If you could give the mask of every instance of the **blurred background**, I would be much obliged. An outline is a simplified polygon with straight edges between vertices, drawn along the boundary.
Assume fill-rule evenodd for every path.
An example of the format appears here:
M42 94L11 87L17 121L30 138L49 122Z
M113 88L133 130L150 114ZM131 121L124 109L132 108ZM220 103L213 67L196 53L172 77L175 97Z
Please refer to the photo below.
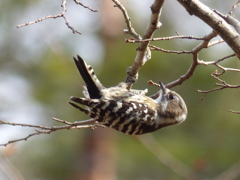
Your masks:
M240 155L239 131L240 123L239 115L230 113L229 109L240 110L239 98L239 90L229 89L208 94L201 104L202 95L196 91L213 89L216 82L210 75L216 68L212 66L199 66L193 76L181 85L173 88L183 97L188 107L189 114L187 119L183 124L166 128L148 135L143 135L141 140L134 136L129 136L108 128L92 130L88 129L56 131L49 135L34 136L27 141L20 142L4 147L0 147L0 179L5 180L13 179L26 180L119 180L200 179L212 179L226 175L227 179L240 179L239 173ZM44 16L58 14L62 11L61 6L62 1L36 0L2 0L0 6L0 119L11 122L34 124L48 126L63 125L50 120L55 117L72 122L89 118L66 103L70 96L82 96L82 89L83 83L71 58L79 54L94 68L97 75L106 87L114 86L126 78L126 67L131 66L136 55L137 44L124 43L124 39L131 37L123 34L123 30L126 26L122 14L119 9L113 7L113 2L109 0L94 1L90 0L81 2L99 12L94 12L77 5L72 1L67 1L67 9L66 16L70 24L83 35L73 34L62 18L46 20L26 27L16 28L17 25L36 20ZM166 54L161 52L152 52L152 58L140 71L139 79L133 89L143 89L148 88L150 95L158 91L158 88L147 84L150 79L156 82L160 80L165 84L177 79L187 71L191 62L191 55ZM188 35L201 37L211 32L209 27L195 17L191 16L175 0L167 0L164 6L161 18L163 26L155 33L154 37L163 37L176 35L176 31L182 35ZM150 8L152 0L121 1L128 11L135 29L140 35L144 33L148 24L150 13ZM0 144L6 143L10 140L24 137L35 131L31 128L0 125ZM226 45L222 44L202 51L199 58L208 61L214 61L234 53ZM192 50L199 42L192 40L173 40L150 43L162 48L173 50ZM228 13L237 0L222 1L203 0L202 2L224 14ZM239 74L233 73L226 73L223 79L232 84L239 84ZM221 64L228 67L240 68L239 60L234 57ZM146 142L151 144L151 152L147 147ZM240 15L236 10L236 18ZM187 177L181 174L189 174ZM181 170L188 170L181 173Z

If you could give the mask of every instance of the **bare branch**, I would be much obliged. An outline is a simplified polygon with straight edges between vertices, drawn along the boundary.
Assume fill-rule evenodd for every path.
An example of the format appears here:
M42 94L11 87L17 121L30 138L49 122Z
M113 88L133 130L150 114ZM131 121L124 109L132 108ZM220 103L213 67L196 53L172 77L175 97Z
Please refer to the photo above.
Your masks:
M214 91L218 91L224 89L222 86L221 88L217 88L205 91L201 90L197 90L197 92L204 93L203 97L201 98L201 102L203 102L205 98L205 96L209 93Z
M209 93L214 91L218 91L226 88L240 88L240 85L232 85L228 84L223 80L217 77L217 73L216 71L214 72L210 75L221 83L222 84L216 83L215 86L219 86L220 87L209 90L204 91L202 90L198 90L198 92L203 93L204 93L204 95L201 99L202 103L204 100L205 96Z
M55 19L63 16L63 14L67 11L66 6L66 0L63 0L61 5L62 9L62 12L60 14L54 15L49 15L38 19L34 21L28 22L24 24L18 25L17 28L19 28L25 26L31 25L42 21L50 18L54 18Z
M60 126L44 127L46 126L28 124L16 123L7 122L2 120L0 120L0 125L5 125L18 126L27 127L36 128L35 131L37 132L28 135L28 136L14 140L8 142L4 144L0 144L0 146L6 146L13 143L21 141L25 141L29 139L31 137L41 134L49 134L55 131L59 130L68 129L68 130L75 129L80 129L87 128L94 129L98 127L105 127L105 126L98 123L93 119L91 119L83 121L78 121L73 123L55 118L51 118L54 120L61 123L68 124L64 126Z
M233 26L238 33L240 33L240 22L231 15L229 14L225 15L221 13L216 10L214 10L214 12L224 19L227 23Z
M170 88L175 86L178 85L182 84L185 80L189 79L193 74L197 66L198 65L199 65L198 53L204 48L208 47L208 45L212 38L213 38L218 35L217 34L215 31L213 31L204 37L204 41L200 43L200 44L190 51L192 55L192 63L190 67L187 72L178 79L166 85L166 87Z
M240 7L240 0L232 7L232 8L230 12L227 14L232 15L235 10L239 5Z
M193 74L197 66L201 64L202 60L201 62L198 58L198 53L203 49L208 47L211 42L210 42L213 38L217 36L217 32L213 31L204 37L202 42L190 51L181 51L167 50L151 45L148 46L151 47L151 50L155 50L160 51L167 53L186 54L192 54L192 63L186 73L181 76L176 80L166 85L167 88L171 88L177 85L178 85L182 84L185 80L189 79ZM158 92L154 94L150 96L150 97L154 99L158 97L159 93L160 92ZM152 83L150 80L150 84Z
M213 41L208 43L208 47L214 46L215 45L225 42L223 39L218 39L220 40Z
M212 64L218 64L218 63L223 61L227 59L235 56L235 54L230 54L232 55L229 55L220 59L216 61L208 62L202 63L205 61L201 61L201 64L199 60L199 64L207 65Z
M180 36L174 36L166 37L158 38L144 39L140 40L142 39L125 39L125 42L128 43L137 43L141 42L156 41L168 40L177 39L184 39L199 40L204 40L204 38L202 38L191 36L182 36L178 35Z
M0 121L0 125L4 125L3 124L7 125L16 126L29 127L43 129L47 130L51 130L51 128L49 127L47 127L39 125L24 124L22 123L13 123L1 120Z
M53 19L59 18L62 17L64 19L65 23L69 29L71 29L74 34L80 34L82 33L78 31L73 28L68 21L65 15L65 14L67 10L66 6L67 2L66 1L68 0L63 0L61 5L62 9L62 12L60 14L54 15L49 15L38 19L34 21L28 22L24 24L18 25L17 28L20 28L21 27L30 25L35 24L44 20L52 18ZM74 0L76 4L78 4L92 11L93 12L97 12L97 10L94 10L90 8L89 7L84 5L80 2L78 0Z
M237 31L231 28L231 27L225 20L212 10L198 0L177 0L188 12L190 15L194 15L201 19L202 20L217 32L225 41L237 55L239 58L240 56L240 42L239 40L240 36Z
M229 109L229 111L236 114L240 114L240 111L236 111Z
M162 48L160 48L158 47L153 45L149 45L150 48L151 46L150 50L155 51L161 51L166 53L170 53L183 54L191 54L191 51L183 51L185 50L181 51L170 50L166 50Z
M235 86L224 83L226 84L224 84L221 79L220 79L216 77L223 74L227 71L231 71L240 72L240 70L239 69L229 68L224 67L218 64L219 63L231 57L237 56L234 54L232 54L216 61L207 62L198 59L198 54L202 49L210 47L218 44L223 42L225 41L221 39L216 41L211 42L212 39L217 36L217 35L216 31L212 31L211 33L204 37L202 42L200 44L190 51L183 51L167 50L151 45L148 46L151 47L151 50L155 50L160 51L167 53L186 54L192 54L192 63L190 67L187 72L178 79L166 85L166 87L171 88L182 83L186 80L190 78L193 74L195 70L198 65L213 65L221 69L223 71L219 74L217 70L211 74L214 78L221 82L223 84L215 84L216 86L220 86L220 87L206 91L203 91L199 90L197 91L205 94L202 98L202 102L207 94L207 93L224 89L225 88L238 88L239 86L237 85ZM158 95L158 93L151 95L151 98L156 98ZM168 38L159 38L159 40L168 40ZM176 38L181 36L172 36L172 37ZM151 82L148 83L153 84L153 82L149 81ZM193 37L189 37L190 39ZM133 42L135 41L131 41L129 42Z
M115 7L118 7L122 12L125 19L126 24L128 28L128 30L125 30L124 33L129 34L135 38L136 39L141 39L141 37L134 29L131 23L131 19L128 14L127 11L123 5L117 0L111 0L115 3Z
M78 31L73 28L69 23L65 15L63 13L63 16L62 16L65 22L65 23L69 29L71 29L74 34L77 34L75 33L80 34L82 33Z
M74 0L75 3L87 9L88 9L93 12L98 12L98 11L91 8L85 5L77 0Z
M42 134L44 133L37 132L35 133L29 134L29 135L23 138L18 139L9 141L7 143L1 144L0 145L1 146L7 146L7 145L21 141L26 141L31 137L37 135Z
M150 85L155 85L153 86L161 87L160 84L155 83L151 80L150 79L147 83Z
M220 73L219 74L217 70L211 74L215 74L213 75L218 76L222 75L227 71L229 71L240 72L240 69L228 68L222 66L218 64L218 63L223 61L229 58L236 56L235 54L231 54L216 61L212 61L206 62L202 60L200 60L198 61L199 65L203 65L207 66L209 65L213 65L221 69L223 71Z
M138 72L141 67L151 58L151 52L148 47L149 43L148 41L144 42L141 42L138 47L137 49L138 51L133 64L130 69L129 68L127 79L126 77L126 82L132 84L137 77ZM159 21L160 19L161 11L164 1L165 0L155 0L151 7L152 14L151 15L150 22L146 31L143 37L143 39L151 39L155 30L160 28L161 24ZM131 88L131 85L130 86L127 88Z

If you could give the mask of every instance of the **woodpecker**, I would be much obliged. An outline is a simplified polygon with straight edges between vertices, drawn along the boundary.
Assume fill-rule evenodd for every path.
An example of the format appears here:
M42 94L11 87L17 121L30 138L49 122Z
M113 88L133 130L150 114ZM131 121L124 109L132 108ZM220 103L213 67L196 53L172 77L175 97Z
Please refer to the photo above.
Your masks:
M164 127L182 123L187 118L187 108L184 101L180 95L175 92L170 90L164 86L164 84L160 82L160 89L156 98L150 98L145 95L146 91L138 90L127 90L127 83L121 83L117 86L108 88L104 87L95 74L93 68L89 65L78 55L77 58L73 57L77 68L86 85L84 88L83 93L85 97L71 97L69 104L91 117L93 119L98 123L129 135L138 135L153 132ZM78 105L76 104L85 105L86 109Z

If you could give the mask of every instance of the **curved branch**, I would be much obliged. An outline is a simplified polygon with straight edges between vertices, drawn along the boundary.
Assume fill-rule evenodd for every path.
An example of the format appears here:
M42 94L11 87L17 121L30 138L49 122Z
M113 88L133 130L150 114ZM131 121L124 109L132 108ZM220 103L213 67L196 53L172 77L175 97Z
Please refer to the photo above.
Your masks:
M7 121L0 120L0 125L5 125L18 126L27 127L36 128L35 131L37 132L28 135L28 136L14 140L8 141L7 143L1 144L0 145L1 146L6 146L13 143L21 141L25 141L34 136L42 134L49 134L55 131L66 129L68 130L73 129L80 129L87 128L94 129L98 127L106 127L103 125L99 124L93 119L89 119L89 120L73 122L73 123L55 118L52 118L53 120L67 125L61 126L55 126L49 127L38 125L27 124L17 123L5 122Z
M129 70L127 78L126 77L126 82L132 84L134 81L131 79L136 79L137 77L138 72L143 65L151 58L151 52L148 47L149 43L149 41L145 41L147 42L141 42L138 47L137 50L138 50L133 64ZM143 37L143 39L151 39L155 30L160 28L161 24L159 21L160 19L161 11L164 1L165 0L155 0L151 7L152 14L150 20L150 22L146 31Z
M190 15L194 15L201 19L202 20L217 32L223 39L232 49L237 55L239 58L240 56L240 36L237 32L237 31L232 28L231 27L225 20L212 10L198 0L177 0L188 12Z
M116 4L115 7L118 7L122 12L125 19L126 24L128 28L128 30L125 30L124 33L132 35L135 39L141 39L142 37L136 32L131 23L131 19L128 14L127 11L123 5L117 0L111 0Z
M218 35L217 34L215 31L213 31L204 37L204 41L197 46L191 51L190 51L192 54L192 63L190 67L187 72L178 79L166 85L166 87L171 88L177 85L179 85L186 80L190 78L193 74L197 66L197 65L201 64L198 62L200 62L198 58L198 54L203 48L207 48L209 43L210 43L211 39Z
M178 79L172 82L165 85L167 88L171 88L177 85L181 85L184 81L190 78L194 73L198 65L202 64L202 61L198 59L198 53L204 48L206 48L210 46L211 44L211 39L217 36L217 32L213 31L212 32L205 36L204 39L200 44L190 51L171 51L162 49L155 46L150 45L148 46L155 48L151 50L157 50L162 51L167 53L186 54L192 54L192 63L186 73L178 78ZM150 96L151 98L156 99L159 95L160 90L158 92ZM147 82L151 85L155 85L156 86L157 84L152 82L152 81Z
M201 100L203 102L206 95L211 92L216 91L217 91L227 88L240 88L240 85L232 85L228 84L223 80L217 77L219 75L216 70L210 75L215 79L217 80L221 83L215 83L215 86L218 86L218 88L211 89L206 91L200 90L198 90L198 92L203 93L204 93L204 94Z
M54 19L63 17L62 18L64 19L66 26L70 29L71 29L74 34L80 34L82 33L78 31L73 28L68 21L65 15L65 14L67 11L67 6L66 8L67 2L67 0L62 0L61 9L62 7L62 12L56 15L49 15L38 19L34 21L28 22L24 24L17 25L17 28L20 28L21 27L30 25L35 24L39 22L43 21L47 19L52 19L50 18ZM82 6L83 7L88 9L93 12L97 12L99 11L89 8L91 7L86 6L82 3L77 0L74 0L75 3Z
M77 0L74 0L75 3L87 9L88 9L93 12L98 12L98 10L93 9L88 6L84 5L84 4Z
M229 109L229 111L236 114L240 114L240 111L236 111Z

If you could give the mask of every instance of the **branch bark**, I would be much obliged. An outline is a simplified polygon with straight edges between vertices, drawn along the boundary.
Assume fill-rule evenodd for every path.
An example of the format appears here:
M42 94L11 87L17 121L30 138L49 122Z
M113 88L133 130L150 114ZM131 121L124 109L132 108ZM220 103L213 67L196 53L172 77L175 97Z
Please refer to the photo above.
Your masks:
M232 49L236 54L239 58L240 56L240 43L239 39L240 37L236 30L233 29L225 20L212 10L198 0L177 0L186 10L190 15L194 15L201 19L202 20L218 33Z
M138 51L133 64L130 69L129 68L127 79L126 77L126 82L131 84L135 81L132 79L137 79L138 73L138 72L143 65L151 58L151 52L149 48L148 49L149 41L145 41L140 43L137 49ZM159 21L160 19L161 12L164 2L164 0L155 0L151 7L150 6L152 13L150 20L150 22L146 31L143 37L143 39L151 39L155 30L160 28L161 24Z
M13 123L1 120L0 121L0 125L4 125L19 126L25 127L36 128L35 131L37 132L28 135L28 136L14 140L8 141L7 143L1 144L0 145L1 146L6 146L13 143L21 141L25 141L34 136L42 134L49 134L56 131L65 129L69 130L74 129L80 129L87 128L94 129L98 127L104 127L103 125L99 124L93 119L86 120L73 122L73 123L67 121L61 120L57 118L52 118L53 120L67 125L61 126L55 126L49 127L38 125L27 124L19 123Z

